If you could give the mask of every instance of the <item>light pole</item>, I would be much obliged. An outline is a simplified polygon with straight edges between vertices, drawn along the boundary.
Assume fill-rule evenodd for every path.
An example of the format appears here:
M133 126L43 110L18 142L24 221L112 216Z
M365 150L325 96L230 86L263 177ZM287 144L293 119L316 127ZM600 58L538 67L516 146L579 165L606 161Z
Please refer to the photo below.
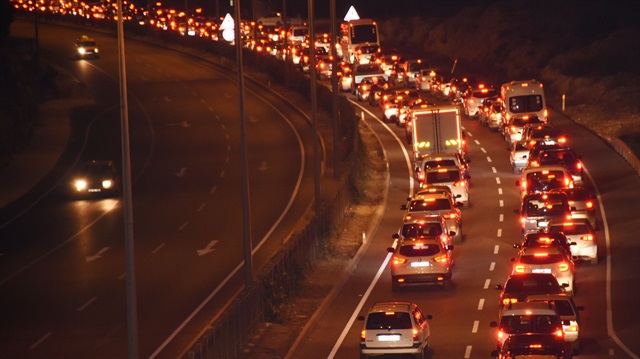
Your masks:
M311 112L313 132L314 169L314 186L315 208L316 216L320 213L321 206L320 189L320 169L317 116L317 89L315 50L314 8L314 0L308 0L309 35L310 39L309 54L310 61L309 65L309 69L311 84Z

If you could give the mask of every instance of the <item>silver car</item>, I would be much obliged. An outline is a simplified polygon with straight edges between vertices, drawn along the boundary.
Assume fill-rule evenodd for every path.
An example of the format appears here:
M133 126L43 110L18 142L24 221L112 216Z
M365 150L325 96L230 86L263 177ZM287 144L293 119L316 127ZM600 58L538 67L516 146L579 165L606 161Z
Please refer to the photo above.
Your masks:
M527 162L530 151L530 147L527 140L514 141L508 148L506 149L510 151L510 162L512 167L513 173L519 173L527 166Z
M562 193L537 193L533 194L528 194L523 197L520 210L514 211L520 215L520 221L523 234L537 232L546 228L549 222L554 219L561 220L571 220L571 212L566 194Z
M405 211L404 221L408 220L414 217L423 217L430 214L440 215L444 218L449 232L455 232L454 242L462 242L461 216L461 212L451 195L443 193L422 193L413 195L407 204L401 206L400 208Z
M586 219L594 229L597 229L597 225L596 208L597 200L592 192L583 187L576 187L572 188L566 188L550 191L553 192L562 192L566 194L569 200L569 204L570 206L572 219Z
M563 233L569 241L576 244L570 246L572 256L577 259L587 259L594 265L598 263L598 250L595 231L588 221L585 219L576 219L572 220L550 220L547 226L546 231L550 233Z
M405 286L428 284L437 284L441 285L445 288L451 288L451 283L453 260L453 245L445 245L439 236L428 236L430 237L412 238L397 241L397 248L389 247L388 251L394 254L390 264L391 268L392 290L396 291Z

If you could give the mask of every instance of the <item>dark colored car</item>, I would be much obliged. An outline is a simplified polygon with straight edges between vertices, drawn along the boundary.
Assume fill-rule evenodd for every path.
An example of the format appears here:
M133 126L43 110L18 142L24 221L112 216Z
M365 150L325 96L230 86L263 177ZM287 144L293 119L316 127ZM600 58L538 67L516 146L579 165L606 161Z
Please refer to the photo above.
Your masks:
M505 342L500 350L493 351L490 356L502 359L529 358L547 358L566 359L571 358L570 349L568 352L564 339L552 334L520 334L510 336Z
M82 163L73 174L71 182L71 191L74 196L117 196L120 189L120 177L112 160L92 160Z

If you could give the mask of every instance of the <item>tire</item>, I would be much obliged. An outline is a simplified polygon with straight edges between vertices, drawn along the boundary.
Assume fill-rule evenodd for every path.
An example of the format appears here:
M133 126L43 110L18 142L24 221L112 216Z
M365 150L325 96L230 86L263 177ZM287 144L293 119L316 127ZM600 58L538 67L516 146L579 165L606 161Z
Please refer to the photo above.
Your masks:
M442 288L445 290L451 290L452 288L452 281L449 277L449 279L445 279L442 284Z

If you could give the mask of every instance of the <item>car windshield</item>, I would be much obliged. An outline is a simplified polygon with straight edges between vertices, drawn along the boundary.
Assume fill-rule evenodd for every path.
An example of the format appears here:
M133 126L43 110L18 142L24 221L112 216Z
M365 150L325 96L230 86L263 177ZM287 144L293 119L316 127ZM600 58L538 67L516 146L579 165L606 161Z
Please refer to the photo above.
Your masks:
M539 155L539 159L541 164L546 162L553 163L558 163L562 162L567 163L571 163L577 160L577 156L573 151L569 150L555 150L553 151L542 151Z
M418 257L433 256L440 253L440 245L436 244L410 244L401 246L399 250L399 254L408 257Z
M81 41L77 44L81 47L94 47L96 46L96 42L94 41Z
M534 199L525 200L524 206L527 216L560 216L564 215L567 211L567 203L559 199L554 200L552 199Z
M369 313L366 324L366 329L411 329L412 325L410 315L408 312L377 312L373 313Z
M507 316L503 316L500 327L504 332L510 334L533 333L554 333L561 325L560 318L556 315L511 315Z
M436 171L427 173L426 182L431 183L438 183L455 182L460 180L460 172L455 170L450 170L446 171Z
M409 208L410 211L428 211L451 210L451 204L449 200L444 198L437 198L439 199L421 200L417 200L411 201Z
M436 222L431 222L429 223L418 223L404 224L402 230L402 236L406 238L416 238L428 236L438 236L442 234L442 227L440 223Z

